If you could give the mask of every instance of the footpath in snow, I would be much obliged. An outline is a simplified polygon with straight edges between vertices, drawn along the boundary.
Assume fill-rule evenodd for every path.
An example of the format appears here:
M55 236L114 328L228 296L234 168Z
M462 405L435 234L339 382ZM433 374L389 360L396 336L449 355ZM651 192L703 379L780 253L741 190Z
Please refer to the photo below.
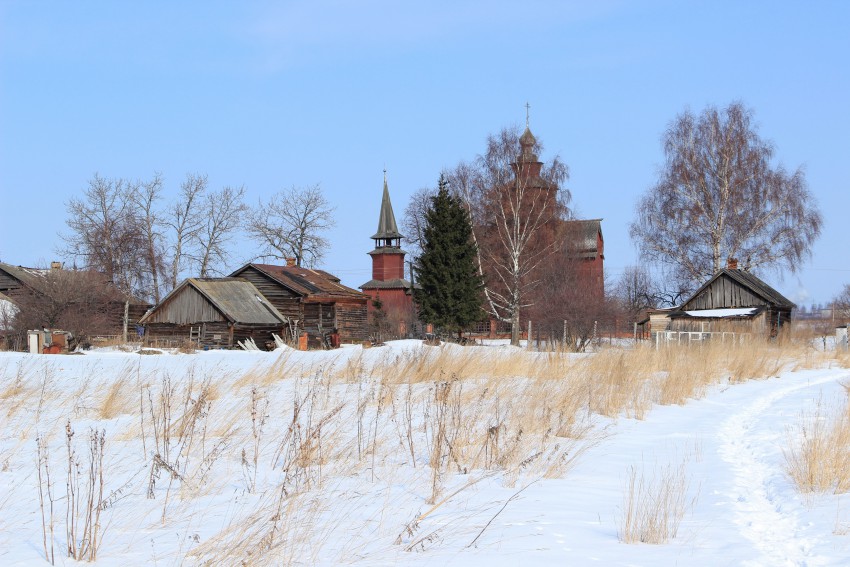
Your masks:
M704 398L679 406L656 406L643 419L596 419L604 435L563 478L519 478L514 482L477 471L446 477L444 494L453 495L415 526L415 546L397 545L394 535L403 535L405 525L431 506L423 500L430 478L427 466L370 468L322 481L326 497L312 518L314 536L325 547L307 555L302 547L285 562L295 565L533 565L725 565L780 566L850 565L850 500L839 494L800 496L784 472L784 455L803 416L819 402L836 405L845 402L850 370L835 368L782 373L780 377L714 387ZM252 385L240 385L240 375L274 367L280 354L231 352L148 357L119 353L94 353L86 356L46 357L0 352L0 407L5 415L0 443L0 565L45 565L38 495L36 436L47 429L64 430L65 416L71 417L81 438L89 425L107 429L108 479L121 478L124 487L103 515L103 545L96 565L191 565L197 561L188 552L226 530L268 519L262 506L274 499L275 492L253 494L245 488L251 469L240 469L239 445L215 445L214 431L233 431L247 415L245 398ZM120 413L110 418L94 418L94 408L118 381L134 383L144 374L161 378L191 375L200 382L208 375L220 379L217 405L229 410L209 426L208 452L221 451L218 463L201 486L175 488L164 505L164 480L159 481L157 499L148 499L146 477L150 474L140 440L128 436L139 420ZM665 545L625 544L617 539L630 467L652 477L669 466L685 471L688 507L675 538ZM50 416L40 413L51 401L21 394L49 381L68 391L73 404ZM311 367L354 360L356 348L334 353L289 353ZM293 385L287 379L269 386L269 392L291 403ZM63 447L60 433L52 446L54 462L61 463ZM397 441L398 422L386 421L388 443ZM56 489L64 494L64 473L58 464L54 470ZM267 439L264 454L273 456L280 439ZM77 564L56 548L56 565ZM342 384L342 396L356 395L356 385ZM276 470L255 473L258 487ZM414 348L409 342L387 347L400 352ZM227 391L239 392L239 399L222 396ZM57 500L57 518L65 505ZM128 407L138 403L138 390ZM345 427L357 428L352 418ZM34 383L20 383L24 375ZM164 515L163 506L175 508Z

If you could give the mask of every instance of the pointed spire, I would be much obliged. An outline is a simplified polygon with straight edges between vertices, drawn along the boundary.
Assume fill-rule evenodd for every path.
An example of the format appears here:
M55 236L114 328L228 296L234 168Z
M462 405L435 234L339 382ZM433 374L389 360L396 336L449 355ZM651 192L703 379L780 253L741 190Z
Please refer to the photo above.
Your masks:
M390 198L386 174L386 168L384 174L383 194L379 217L378 230L371 238L378 241L389 241L404 238L398 230ZM389 242L384 245L391 245ZM379 242L375 244L382 245Z

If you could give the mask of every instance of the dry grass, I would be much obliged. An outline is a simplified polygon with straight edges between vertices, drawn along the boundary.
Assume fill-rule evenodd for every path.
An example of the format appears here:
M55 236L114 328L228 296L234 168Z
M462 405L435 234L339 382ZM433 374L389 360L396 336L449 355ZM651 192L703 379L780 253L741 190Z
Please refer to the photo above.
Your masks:
M4 382L0 386L0 412L15 420L25 439L33 440L31 415L20 408L38 407L37 413L53 416L52 427L69 419L115 420L110 442L120 454L134 456L119 486L110 486L111 470L105 470L109 502L149 488L148 514L159 521L153 530L192 513L200 498L233 490L240 500L227 527L195 546L188 559L203 564L284 564L327 559L326 548L353 549L355 534L392 534L387 546L419 512L405 509L400 520L391 513L396 503L388 497L379 515L339 529L342 519L327 520L327 509L340 509L334 498L367 499L389 487L402 469L406 492L417 502L443 503L442 514L451 507L453 490L466 479L499 478L503 486L525 485L540 478L563 478L604 433L597 423L606 419L643 418L658 404L682 404L706 394L714 385L775 376L793 356L810 355L805 364L848 364L847 354L817 354L789 341L789 345L757 344L740 347L707 344L691 348L610 348L593 355L490 348L432 347L403 351L385 348L308 357L286 350L278 358L237 376L212 368L161 371L161 360L130 365L107 377L98 367L87 368L76 382L65 381L30 363L3 369ZM631 469L622 539L649 541L674 537L687 484L683 468L666 467L650 475ZM430 532L421 531L409 542L421 546ZM38 431L49 440L51 431Z
M843 493L850 491L850 407L846 402L840 407L828 407L820 400L813 411L801 414L797 427L789 432L788 449L784 450L786 472L801 493L820 493L824 492Z
M663 544L676 537L679 526L688 508L688 495L689 483L685 463L675 467L671 465L656 468L650 475L634 466L629 467L624 494L624 503L618 531L618 538L625 543Z

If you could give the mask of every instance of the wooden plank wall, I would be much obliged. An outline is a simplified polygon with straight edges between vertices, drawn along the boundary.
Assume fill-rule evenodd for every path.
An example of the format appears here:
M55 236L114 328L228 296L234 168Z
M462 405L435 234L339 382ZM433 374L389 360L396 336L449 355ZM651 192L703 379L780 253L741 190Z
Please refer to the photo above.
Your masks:
M718 309L727 308L739 308L765 305L765 301L757 297L747 289L731 279L725 276L717 279L699 295L693 298L681 308L685 310Z
M4 271L0 269L0 292L10 295L6 292L18 289L21 286L17 279L11 276Z
M191 325L200 322L227 321L210 302L195 289L187 285L176 296L171 298L155 312L147 322L154 323L167 323Z
M767 332L766 326L767 320L767 312L763 312L753 318L744 319L700 318L678 318L671 321L671 330L676 331L703 332L724 332L751 333L755 336L766 336Z

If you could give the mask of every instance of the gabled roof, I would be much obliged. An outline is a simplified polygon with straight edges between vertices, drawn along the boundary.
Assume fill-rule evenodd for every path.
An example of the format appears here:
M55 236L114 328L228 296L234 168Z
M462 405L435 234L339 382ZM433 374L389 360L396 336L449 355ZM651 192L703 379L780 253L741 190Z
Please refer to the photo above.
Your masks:
M49 293L51 283L50 279L56 275L67 278L79 277L92 278L88 280L94 284L112 288L116 295L115 300L126 301L135 306L150 306L147 302L139 299L120 290L110 281L104 273L93 270L79 269L67 270L63 268L35 268L12 265L0 262L0 270L19 282L21 287L34 292L45 294ZM18 289L16 288L0 289L2 291Z
M339 278L325 271L310 269L294 266L284 266L265 264L249 263L232 273L230 277L238 277L245 269L252 267L296 294L306 298L314 297L331 299L336 298L348 298L365 299L364 295L360 292L341 284Z
M796 305L780 293L765 282L753 274L744 270L725 268L719 271L696 291L691 296L691 297L680 306L680 310L685 310L687 305L701 294L716 281L721 278L727 277L748 290L755 295L763 300L765 304L788 309L794 309Z
M31 268L20 266L14 266L10 264L0 262L0 270L5 272L11 277L21 283L22 286L38 291L40 288L40 284L43 274L48 270Z
M146 323L156 311L161 310L188 288L192 288L202 295L223 317L231 323L254 324L268 324L275 325L285 322L285 317L276 310L256 288L252 283L240 278L190 278L185 280L167 295L161 302L142 317L140 323Z
M595 257L600 253L599 246L599 237L601 237L601 223L602 219L588 219L586 220L573 220L565 221L566 236L571 241L567 243L569 252L580 257Z

